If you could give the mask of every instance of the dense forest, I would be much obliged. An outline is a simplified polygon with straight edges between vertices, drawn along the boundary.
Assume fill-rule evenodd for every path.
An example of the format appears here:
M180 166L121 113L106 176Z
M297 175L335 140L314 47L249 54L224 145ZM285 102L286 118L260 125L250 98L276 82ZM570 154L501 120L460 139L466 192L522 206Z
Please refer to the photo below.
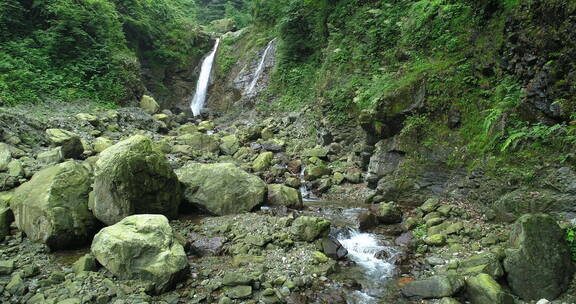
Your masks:
M317 303L376 304L380 303L501 304L576 303L576 0L0 0L0 302L33 304L138 303Z

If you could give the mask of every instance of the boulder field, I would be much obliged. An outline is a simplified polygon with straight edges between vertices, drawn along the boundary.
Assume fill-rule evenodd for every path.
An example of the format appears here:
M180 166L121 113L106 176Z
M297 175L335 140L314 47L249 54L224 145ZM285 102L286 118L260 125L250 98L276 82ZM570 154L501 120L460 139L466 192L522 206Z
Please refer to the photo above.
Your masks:
M511 223L495 221L500 217L481 208L432 196L408 204L384 194L387 185L381 178L370 191L368 168L376 175L389 169L381 158L363 171L361 150L349 152L338 145L307 144L291 137L301 127L294 116L269 120L257 125L220 125L211 121L189 122L165 111L160 113L152 105L153 116L139 109L134 112L110 111L72 116L77 129L60 123L34 133L44 139L38 148L16 143L0 145L0 180L9 191L0 192L0 298L3 303L100 303L345 303L364 289L364 275L371 275L365 264L389 263L393 274L377 284L383 290L378 299L385 303L504 304L556 299L570 304L574 269L566 236L566 224L553 215L525 213ZM370 254L362 238L352 247L341 239L353 233L368 233L386 249Z

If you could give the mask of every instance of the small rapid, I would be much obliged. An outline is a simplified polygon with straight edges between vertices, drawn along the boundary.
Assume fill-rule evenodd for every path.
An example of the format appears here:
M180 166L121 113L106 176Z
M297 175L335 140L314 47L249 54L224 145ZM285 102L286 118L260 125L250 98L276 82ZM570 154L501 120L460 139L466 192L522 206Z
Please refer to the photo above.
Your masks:
M201 69L200 75L196 87L196 91L191 103L191 109L194 116L197 116L201 114L204 107L205 102L210 81L210 78L215 57L220 41L221 40L217 38L213 49L204 60L202 64Z
M351 230L346 233L342 233L338 236L338 240L348 252L347 258L355 263L361 269L361 275L358 281L362 286L362 290L356 290L349 294L347 300L348 304L372 304L379 303L379 298L386 294L385 288L386 284L395 274L396 269L394 263L396 257L398 252L396 248L386 245L374 234L361 232L357 230Z

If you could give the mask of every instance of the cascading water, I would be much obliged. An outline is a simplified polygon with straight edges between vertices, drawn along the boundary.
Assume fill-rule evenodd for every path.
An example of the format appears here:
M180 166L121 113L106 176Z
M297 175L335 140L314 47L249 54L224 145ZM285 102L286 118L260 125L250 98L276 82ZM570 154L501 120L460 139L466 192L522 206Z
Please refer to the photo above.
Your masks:
M201 69L200 75L196 87L196 91L191 103L191 109L194 116L200 115L203 109L206 98L212 69L215 57L220 40L221 39L217 39L213 49L209 54L204 60L202 64Z
M260 78L265 66L266 59L271 50L276 39L277 38L273 38L268 44L262 56L260 61L253 78L246 92L246 95L251 95L253 92Z
M337 238L343 247L347 249L348 253L347 257L358 265L363 271L363 276L361 283L363 287L362 291L355 291L348 296L348 303L353 304L366 304L379 303L377 297L381 295L384 291L382 289L386 282L393 277L395 271L394 262L397 252L394 247L383 245L376 235L355 230L352 230L347 233L342 234Z

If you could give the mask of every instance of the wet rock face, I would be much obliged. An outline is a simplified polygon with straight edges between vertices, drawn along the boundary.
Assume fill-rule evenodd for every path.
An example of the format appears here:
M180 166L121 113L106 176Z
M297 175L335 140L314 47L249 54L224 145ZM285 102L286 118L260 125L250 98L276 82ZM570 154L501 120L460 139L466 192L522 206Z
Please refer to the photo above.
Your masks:
M11 206L14 212L17 226L32 240L44 243L52 249L68 249L80 246L88 242L97 226L96 220L88 209L88 194L90 190L91 178L87 169L80 164L73 161L70 161L45 169L35 174L32 180L17 188L11 202Z
M569 114L574 108L570 101L576 92L573 86L567 85L576 81L576 65L573 59L576 55L576 28L573 16L576 14L576 5L569 1L538 1L523 2L507 22L506 26L507 44L505 67L523 81L526 95L522 102L522 114L529 120L536 120L543 123L552 123L561 120L566 121L570 119Z
M251 211L253 208L263 203L267 189L266 184L259 178L244 171L232 164L224 163L218 164L190 164L176 171L180 180L185 186L184 196L187 203L199 206L216 215L223 215L243 213Z
M506 257L503 264L507 274L507 280L513 292L523 299L530 300L536 300L541 298L554 299L567 289L574 272L569 249L564 240L564 234L554 219L550 216L542 214L530 214L520 217L514 225L510 234L510 247L506 252Z
M342 245L338 240L332 237L326 237L322 239L322 249L325 255L335 260L338 260L343 259L347 256L348 252Z
M125 218L116 224L102 229L94 238L91 249L98 262L115 275L122 279L137 279L151 282L154 286L154 292L159 293L169 290L178 282L185 278L188 267L188 261L183 247L174 239L173 231L168 222L167 218L161 215L134 215Z
M128 215L145 213L162 214L172 218L177 215L181 197L180 184L174 172L163 153L155 150L150 139L138 135L122 141L102 152L96 164L94 187L94 197L91 208L98 219L109 225L116 223Z

